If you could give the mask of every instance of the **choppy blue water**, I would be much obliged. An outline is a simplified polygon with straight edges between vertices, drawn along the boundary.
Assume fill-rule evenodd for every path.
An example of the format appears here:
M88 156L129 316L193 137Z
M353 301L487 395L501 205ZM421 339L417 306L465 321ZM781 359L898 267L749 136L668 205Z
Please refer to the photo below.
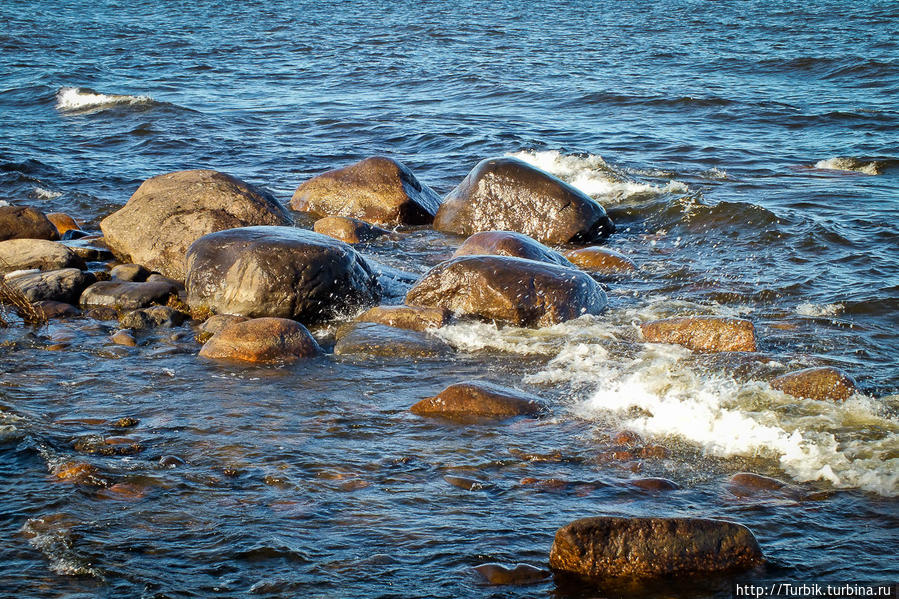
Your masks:
M481 585L468 568L484 561L544 563L555 528L574 518L597 513L717 515L745 522L757 533L773 564L754 578L895 579L899 352L899 6L894 2L367 2L0 2L0 200L71 213L92 228L153 174L191 168L216 168L270 189L285 203L300 181L376 153L401 159L438 192L447 193L483 157L513 153L572 182L603 202L620 231L607 242L644 266L639 277L609 284L614 309L605 321L545 338L467 328L450 333L463 354L446 364L354 363L333 359L291 369L234 371L196 362L189 341L156 338L132 353L114 354L86 326L3 333L0 414L3 418L0 589L17 596L543 596L592 596L589 591L544 585L499 590ZM854 375L863 393L841 412L787 404L734 364L706 364L681 355L631 355L607 344L641 317L698 312L746 315L761 329L761 349L785 367L833 363ZM465 375L525 386L558 401L553 422L458 430L420 421L405 412L412 402ZM143 451L135 456L91 457L110 485L124 481L151 491L127 503L52 479L47 468L74 458L73 438L110 432L93 419L137 416ZM625 424L670 447L671 458L639 467L676 480L683 490L660 498L622 487L632 471L597 461L599 435ZM822 502L741 502L721 490L729 473L751 469L836 493ZM614 406L648 408L660 397L669 403L699 398L713 435L734 437L734 443L717 443L674 424L638 422ZM459 242L422 230L403 242L370 248L381 261L421 272ZM690 596L729 593L730 579L638 592ZM682 397L657 390L659 368L689 372ZM489 482L484 491L462 491L445 483L443 475L461 472ZM519 483L524 477L568 480L566 490L550 492ZM59 334L75 338L74 350L49 353L43 348ZM180 455L188 466L168 471L154 465L165 454ZM565 454L561 462L520 459L520 451ZM736 428L723 427L722 409L738 415ZM611 351L613 369L595 356Z

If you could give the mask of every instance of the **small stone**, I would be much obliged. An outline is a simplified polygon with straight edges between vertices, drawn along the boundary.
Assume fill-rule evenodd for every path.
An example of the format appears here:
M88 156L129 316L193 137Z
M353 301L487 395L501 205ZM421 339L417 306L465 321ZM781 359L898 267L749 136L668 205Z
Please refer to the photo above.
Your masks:
M340 216L329 216L316 221L313 226L314 232L326 235L347 243L354 244L371 240L390 233L388 230L378 227L357 219Z
M54 468L53 473L58 479L76 482L79 482L91 476L97 472L97 468L89 464L82 462L67 462Z
M169 455L163 456L159 459L158 463L161 467L170 468L174 468L185 464L184 460L176 456Z
M517 564L511 568L502 564L492 563L478 565L474 568L484 579L489 585L525 585L537 583L547 580L551 574L549 571L526 564Z
M42 312L47 319L61 319L75 317L81 315L81 311L73 305L67 303L47 300L34 302L34 306Z
M92 319L102 321L118 320L118 312L114 308L108 307L98 307L89 310L86 312L86 316Z
M539 397L513 389L506 388L486 382L479 381L453 384L442 391L436 396L423 399L411 407L411 412L421 416L438 416L457 419L476 418L500 418L524 415L536 416L545 410L545 406Z
M371 322L393 327L418 331L424 331L430 328L439 328L448 324L451 316L450 312L442 308L401 306L377 306L368 310L356 319L360 322Z
M443 477L446 482L455 487L470 491L481 490L483 489L488 485L484 482L476 479L451 475L447 475Z
M795 397L824 401L844 401L857 392L856 382L850 376L840 369L832 367L815 367L786 374L773 379L770 383L771 387L782 392Z
M136 426L139 424L139 420L135 418L131 417L123 417L111 423L111 426L118 428L128 428Z
M225 314L213 315L208 318L199 326L200 332L197 336L197 342L204 343L214 335L230 324L236 322L242 322L248 320L247 317Z
M756 351L756 342L753 324L746 319L706 316L670 318L640 324L645 341L653 343L663 343L678 344L697 352Z
M124 330L120 330L112 335L110 338L111 341L116 344L130 347L134 347L138 344L133 334L128 331Z
M83 306L92 308L101 306L116 308L122 310L134 310L148 307L155 304L164 305L173 297L178 297L178 287L170 282L158 280L142 282L100 281L90 286L82 293L80 302Z
M617 274L635 272L638 266L628 257L618 252L600 247L592 246L590 247L577 249L566 252L565 256L569 261L582 269L603 274Z
M258 318L229 324L211 338L201 349L199 355L204 358L243 361L266 364L292 362L302 358L308 358L320 355L322 351L318 344L304 326L292 320L280 318Z

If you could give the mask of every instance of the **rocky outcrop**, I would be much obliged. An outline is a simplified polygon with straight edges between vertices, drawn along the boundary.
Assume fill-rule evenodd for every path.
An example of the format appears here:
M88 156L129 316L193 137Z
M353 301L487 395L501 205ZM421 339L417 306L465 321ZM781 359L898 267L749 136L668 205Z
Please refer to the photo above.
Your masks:
M506 157L487 159L480 162L455 189L447 195L434 220L434 228L441 231L463 235L469 235L482 231L505 230L523 233L543 243L560 244L574 240L589 241L608 235L614 230L614 225L600 205L584 193L555 177L518 159Z
M199 355L207 359L241 361L264 364L285 363L320 355L322 351L318 344L304 326L292 320L280 318L257 318L229 324L210 338L202 348Z
M554 570L593 579L614 578L651 578L671 575L734 571L752 567L763 562L763 555L755 538L749 529L739 524L718 520L691 518L642 518L594 517L577 520L557 530L550 555L550 565Z
M589 314L599 314L607 306L607 298L601 287L588 275L580 271L551 264L504 256L463 256L443 263L430 270L406 295L405 303L412 306L441 307L456 313L511 323L520 326L547 326Z
M59 240L59 234L56 228L44 214L30 206L0 206L0 241L15 239L28 239Z
M628 257L612 250L595 246L572 250L565 253L565 257L576 266L585 270L602 274L619 274L637 271L637 265Z
M412 412L421 416L436 416L453 419L482 418L504 418L522 415L537 415L547 409L541 399L537 396L486 382L464 382L451 385L435 396L423 399L411 407Z
M286 227L249 227L218 232L202 237L191 246L187 255L187 280L188 302L192 309L207 309L211 312L256 317L268 316L290 318L309 323L323 320L370 306L380 300L381 290L376 277L362 256L346 244L310 231Z
M453 354L453 348L440 339L421 332L402 329L369 322L361 322L353 325L340 335L334 349L335 355L363 355L385 357L422 358L446 356Z
M7 273L20 270L36 269L43 270L51 270L67 268L76 268L80 269L85 267L84 261L70 249L59 243L45 240L29 239L13 239L0 242L0 273Z
M440 204L439 196L426 185L422 184L406 166L390 158L375 156L342 168L332 170L317 176L299 185L291 200L291 206L294 210L311 213L320 216L341 216L357 218L370 223L396 225L401 224L416 225L431 224Z
M271 195L229 175L211 170L189 170L160 175L147 180L135 192L124 207L106 218L100 224L106 244L121 261L137 263L179 281L185 278L185 254L190 244L206 234L227 229L256 225L290 225L293 221L282 205Z
M358 219L340 216L330 216L317 220L313 225L313 230L318 233L329 236L349 244L354 244L371 240L391 232Z
M173 297L178 297L178 287L170 282L162 280L144 282L100 281L87 288L82 294L80 300L81 305L87 308L100 307L114 308L118 310L136 310L154 305L164 305Z
M770 382L771 387L792 396L802 398L826 401L842 401L854 394L857 390L855 381L846 372L834 367L816 367L809 368L779 376Z
M96 282L94 273L84 272L76 268L66 268L52 271L26 273L15 276L7 276L6 281L10 286L20 291L30 302L48 301L61 302L67 304L77 304L82 293L87 287Z
M510 231L485 231L470 236L454 253L455 257L470 255L501 255L521 258L554 264L571 268L574 265L561 254L523 234Z
M696 317L671 318L647 322L640 325L644 339L646 342L677 344L697 352L756 351L756 341L753 323L745 319L704 316Z
M451 315L448 310L440 308L405 306L387 306L383 305L371 308L357 318L357 322L370 322L398 328L416 331L424 331L430 328L439 328L448 324Z

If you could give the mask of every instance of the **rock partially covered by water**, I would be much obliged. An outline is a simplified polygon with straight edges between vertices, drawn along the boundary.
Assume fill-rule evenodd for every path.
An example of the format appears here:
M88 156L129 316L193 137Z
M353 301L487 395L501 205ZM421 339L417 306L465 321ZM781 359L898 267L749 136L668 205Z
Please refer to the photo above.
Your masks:
M369 322L358 322L341 334L334 348L334 354L341 355L362 354L371 356L417 358L446 356L453 353L452 347L440 339L421 332L397 328Z
M352 244L364 242L390 233L391 232L358 219L340 216L329 216L316 221L312 227L315 232Z
M856 392L856 383L849 375L840 369L833 367L814 367L786 374L773 379L770 384L773 388L795 397L819 400L842 401L848 398Z
M489 383L479 381L452 384L435 396L423 399L411 407L412 412L421 416L437 416L456 419L477 418L503 418L522 415L537 415L546 409L541 399L535 395Z
M264 364L284 363L317 356L321 354L322 350L306 328L297 322L289 319L265 317L231 323L210 338L201 349L199 355L208 359L243 361Z
M754 327L750 321L744 319L707 316L670 318L642 323L641 328L646 342L677 344L697 352L756 351L756 341Z
M160 305L128 312L119 319L119 323L122 327L137 330L149 329L159 327L166 328L170 328L178 326L186 320L187 315L177 311L168 306L162 306Z
M439 196L430 188L419 181L407 166L392 159L380 156L373 156L348 166L323 173L301 184L292 196L291 207L296 210L322 216L342 216L351 217L378 224L399 224L420 225L432 223L440 203Z
M412 306L441 307L457 313L477 316L486 319L508 322L520 326L547 326L589 314L597 315L607 307L607 298L601 287L588 275L580 271L551 264L504 256L463 256L440 264L428 272L406 295L405 303Z
M82 294L80 300L81 305L85 307L107 307L119 310L136 310L154 305L164 305L173 297L178 297L178 287L170 281L162 280L143 282L100 281L87 288Z
M503 255L550 263L571 268L573 264L562 255L526 235L510 231L484 231L470 236L454 253L455 257L470 255Z
M31 239L54 240L59 239L59 233L56 228L44 214L30 206L0 206L0 241L15 239Z
M52 241L33 239L12 239L5 241L0 241L0 273L7 273L15 271L32 269L47 270L70 268L84 268L84 262L74 251L59 243Z
M441 308L406 306L387 306L383 305L370 308L356 319L360 322L371 322L393 327L418 331L424 331L430 328L439 328L446 325L449 321L451 316L448 310Z
M229 175L212 170L189 170L160 175L144 181L124 207L103 220L100 224L107 245L120 260L140 264L180 281L185 279L185 254L190 244L204 235L221 230L254 225L290 225L293 221L282 205L271 195Z
M517 159L505 157L482 160L453 191L447 195L434 220L434 229L467 236L480 231L507 230L526 234L544 243L559 244L575 240L590 241L610 234L615 228L601 205L582 192L548 173Z
M577 520L557 530L550 555L550 566L555 570L593 579L626 577L631 578L651 578L670 575L733 571L747 569L763 562L763 555L755 538L749 529L739 524L718 520L691 518L642 518L594 517Z
M475 566L474 570L490 585L523 585L532 584L546 580L552 574L547 570L526 564L517 564L511 567L496 563L488 563Z
M617 274L633 272L637 270L636 264L628 257L612 250L594 246L567 251L564 256L572 263L582 269L603 274Z
M192 309L208 309L213 312L254 317L270 316L296 319L307 323L325 320L337 315L370 306L380 299L381 289L375 275L362 256L345 243L310 231L289 227L248 227L223 231L204 236L192 244L187 254L187 280L188 302Z
M20 291L31 302L47 301L60 302L67 304L76 304L84 289L95 282L97 277L92 273L84 272L76 268L67 268L49 271L24 273L16 276L7 276L6 281L12 287Z

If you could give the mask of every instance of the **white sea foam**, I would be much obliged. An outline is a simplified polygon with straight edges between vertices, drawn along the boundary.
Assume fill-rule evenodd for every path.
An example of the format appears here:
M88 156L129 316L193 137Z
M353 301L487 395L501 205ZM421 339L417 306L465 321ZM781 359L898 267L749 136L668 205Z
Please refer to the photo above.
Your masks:
M56 108L61 111L68 112L80 112L101 109L121 104L146 104L154 101L148 96L138 96L115 94L107 94L94 91L87 88L69 87L63 87L56 94Z
M832 157L815 163L814 167L820 169L835 170L857 172L872 175L877 175L881 174L881 166L875 161L867 162L855 158L839 157Z
M11 205L8 202L4 200L0 200L0 207L7 206Z
M22 527L23 534L29 538L29 543L36 549L42 552L49 561L50 569L60 575L81 576L87 575L102 580L104 579L102 572L80 557L73 546L71 528L78 523L60 514L46 518L39 518L29 519Z
M58 192L49 190L39 187L35 187L33 191L38 198L43 199L54 199L59 197L63 195L62 192Z
M842 303L824 304L802 303L796 306L796 312L798 315L812 317L821 317L834 316L842 313L845 307Z
M592 197L615 201L619 201L635 195L670 193L683 193L689 190L687 186L680 182L673 180L662 186L632 181L607 163L601 156L595 155L580 156L576 155L567 155L554 151L524 151L508 154L550 173L577 188Z

